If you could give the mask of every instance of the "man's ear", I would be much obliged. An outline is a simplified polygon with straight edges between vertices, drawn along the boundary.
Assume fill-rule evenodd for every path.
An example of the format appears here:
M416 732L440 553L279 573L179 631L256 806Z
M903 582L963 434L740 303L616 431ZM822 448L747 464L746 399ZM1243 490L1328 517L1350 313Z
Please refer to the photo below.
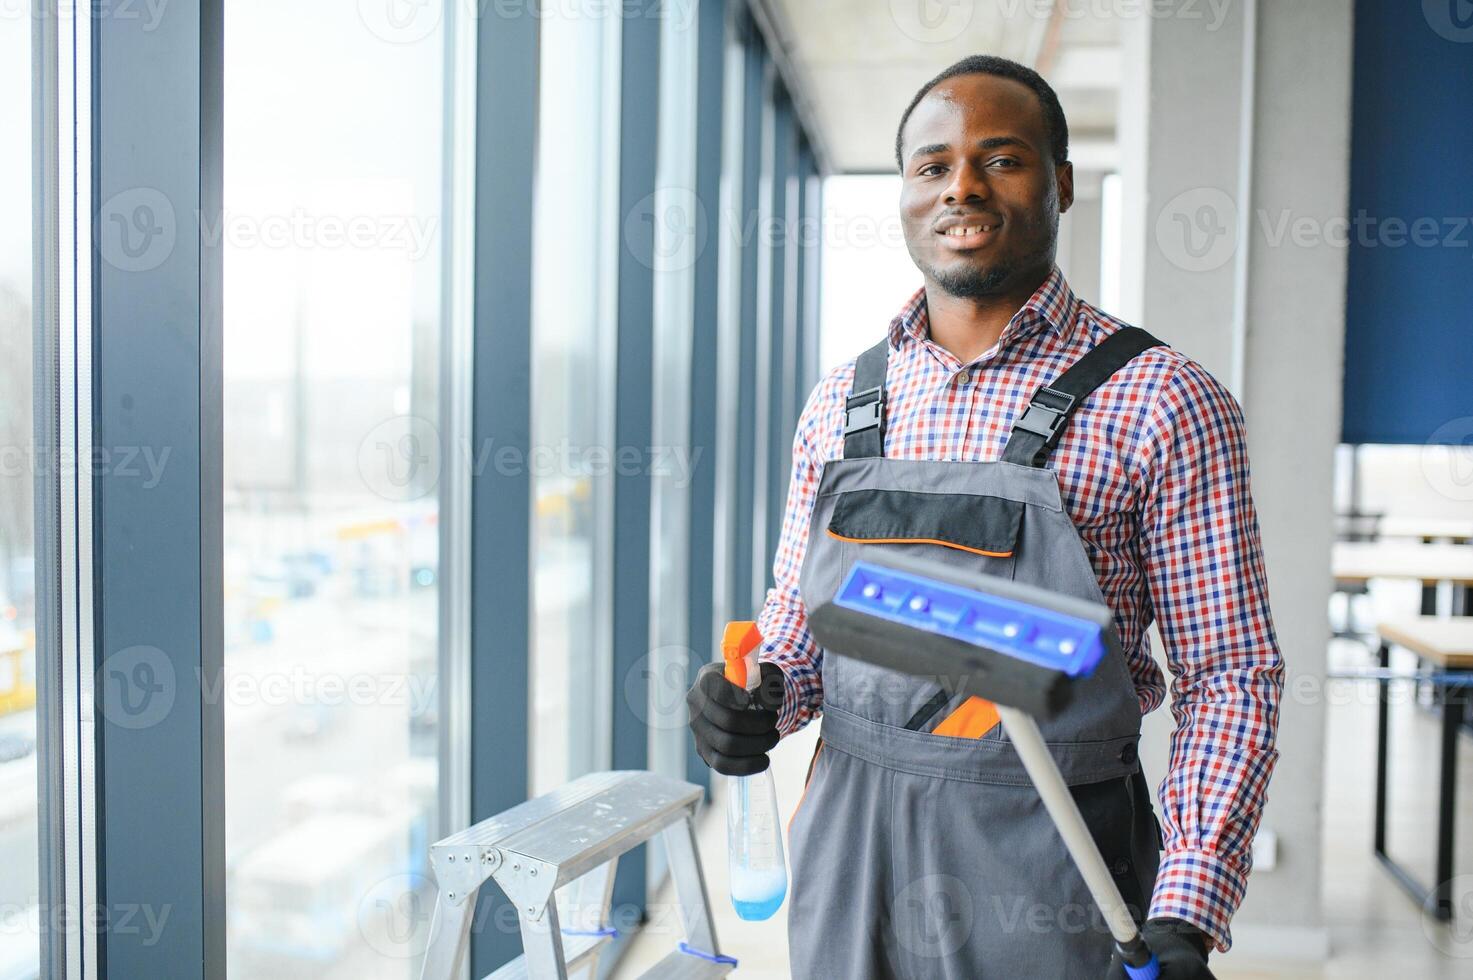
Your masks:
M1061 214L1068 211L1074 200L1074 186L1072 162L1067 161L1057 167L1056 175L1059 204L1059 210Z

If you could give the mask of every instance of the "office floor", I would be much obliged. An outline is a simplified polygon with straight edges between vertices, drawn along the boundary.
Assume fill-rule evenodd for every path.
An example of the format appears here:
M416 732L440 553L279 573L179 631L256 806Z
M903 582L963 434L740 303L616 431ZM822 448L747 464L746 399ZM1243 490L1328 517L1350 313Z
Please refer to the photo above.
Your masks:
M1213 957L1214 972L1222 980L1350 980L1390 977L1425 980L1473 977L1473 803L1473 738L1463 737L1459 755L1461 800L1458 829L1458 921L1447 927L1422 916L1371 854L1375 724L1374 686L1338 681L1330 685L1326 744L1324 913L1332 952L1328 962L1295 964L1256 962L1242 943L1226 956ZM1392 710L1390 851L1423 880L1430 881L1434 835L1438 724L1434 714L1403 701ZM783 911L764 924L737 920L727 898L725 827L719 801L705 813L700 830L701 850L723 950L741 960L733 976L748 980L786 979L788 939ZM668 893L656 897L653 927L635 938L614 977L635 978L679 940ZM797 799L817 732L815 726L782 744L773 756L779 795L789 812ZM1337 642L1331 647L1331 664L1367 664L1370 656L1355 643Z

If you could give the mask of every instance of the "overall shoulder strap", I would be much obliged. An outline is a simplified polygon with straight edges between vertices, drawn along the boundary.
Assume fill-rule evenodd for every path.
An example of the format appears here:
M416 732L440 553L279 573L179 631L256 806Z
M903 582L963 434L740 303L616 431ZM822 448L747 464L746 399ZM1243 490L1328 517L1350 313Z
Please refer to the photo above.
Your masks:
M846 402L843 458L883 457L883 439L885 424L885 381L888 363L889 341L887 337L857 357L851 390Z
M1070 418L1081 402L1135 356L1149 348L1166 345L1138 327L1126 327L1111 335L1081 357L1058 377L1034 393L1027 408L1015 422L1002 456L1003 461L1041 468L1060 438Z

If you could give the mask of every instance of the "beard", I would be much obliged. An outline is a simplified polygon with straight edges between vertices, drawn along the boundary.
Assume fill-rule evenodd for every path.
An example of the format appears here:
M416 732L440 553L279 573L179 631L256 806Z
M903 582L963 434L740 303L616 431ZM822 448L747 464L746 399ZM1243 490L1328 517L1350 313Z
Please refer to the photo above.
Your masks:
M960 299L978 299L993 295L1012 277L1014 269L1010 264L995 264L984 268L968 267L943 271L933 269L927 270L931 279L947 294Z

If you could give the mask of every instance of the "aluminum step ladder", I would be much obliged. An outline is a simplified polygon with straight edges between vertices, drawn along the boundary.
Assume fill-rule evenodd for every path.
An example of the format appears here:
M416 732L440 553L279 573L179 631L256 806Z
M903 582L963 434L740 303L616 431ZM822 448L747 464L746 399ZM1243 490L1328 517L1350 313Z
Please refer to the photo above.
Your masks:
M589 774L430 846L430 859L439 888L420 980L454 980L461 976L479 887L493 878L517 909L525 954L491 974L486 980L564 980L570 976L596 977L599 954L615 937L608 920L617 858L660 833L663 837L684 933L684 942L642 976L648 980L702 980L727 976L736 962L719 953L692 821L704 791L699 786L644 771L616 771Z

